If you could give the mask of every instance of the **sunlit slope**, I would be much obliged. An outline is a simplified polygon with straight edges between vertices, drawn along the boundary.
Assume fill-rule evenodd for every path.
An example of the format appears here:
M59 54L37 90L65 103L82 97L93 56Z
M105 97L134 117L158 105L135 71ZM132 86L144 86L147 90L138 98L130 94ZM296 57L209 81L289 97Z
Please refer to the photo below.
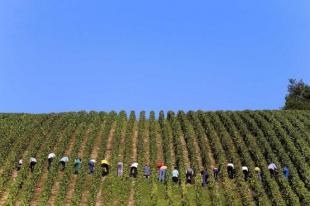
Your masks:
M98 112L58 113L37 115L23 114L0 114L0 205L167 205L310 205L310 111L253 111L231 112L180 112L175 113L171 112L157 114L153 112L149 114L132 112L128 114L124 112ZM158 183L157 161L162 161L168 166L166 183ZM195 170L195 184L185 185L185 171L189 165ZM99 163L101 159L107 159L111 165L111 173L105 177L101 177L101 169ZM134 160L139 163L137 179L129 178L129 166ZM230 162L235 163L236 175L234 179L229 179L225 165ZM210 174L206 188L202 188L200 171L205 167ZM180 172L181 184L174 184L171 179L171 171L176 166ZM73 173L74 158L82 158L82 166L78 176ZM274 178L270 176L267 167L272 161L278 166L278 172ZM64 171L60 171L59 159L65 155L69 157L69 163ZM118 161L124 162L124 174L122 178L116 176L116 166ZM47 167L47 155L52 151L57 155L49 171ZM143 178L143 167L147 163L152 169L151 179ZM95 174L89 175L88 163L89 159L96 159ZM29 158L34 155L38 161L32 174L29 168ZM250 179L245 181L241 170L241 166L248 166L250 173ZM212 166L220 167L220 176L218 180L213 179ZM289 167L289 179L285 178L281 171L284 166ZM259 180L254 170L258 166L262 171L262 181ZM20 171L15 170L20 157L25 161Z

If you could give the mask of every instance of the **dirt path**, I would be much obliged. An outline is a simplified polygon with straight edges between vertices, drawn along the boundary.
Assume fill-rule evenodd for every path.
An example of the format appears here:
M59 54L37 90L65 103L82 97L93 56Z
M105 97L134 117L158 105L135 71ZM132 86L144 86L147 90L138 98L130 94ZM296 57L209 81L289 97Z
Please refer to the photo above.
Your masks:
M133 139L132 140L132 154L131 158L132 162L135 161L137 161L137 141L138 133L137 128L138 130L137 125L137 123L135 123ZM128 206L134 206L135 204L135 199L134 201L135 193L135 189L134 191L135 185L135 181L132 181L132 184L130 193L128 201Z
M156 120L156 125L155 123L157 134L156 133L156 138L157 154L157 161L164 161L163 151L162 142L161 129L157 121ZM166 162L165 163L166 165Z
M111 157L112 152L112 148L113 142L114 137L116 128L116 122L114 122L109 134L108 140L105 151L105 160L106 158L109 162ZM97 192L96 199L96 206L102 206L102 185L106 177L103 177L103 178L100 184L98 194Z
M183 132L180 132L180 140L182 148L184 164L186 164L183 166L188 167L190 163L190 162L189 158L188 153L186 142L184 138L184 136Z
M42 154L46 148L47 148L51 147L56 148L59 143L60 139L55 137L52 133L53 129L56 128L61 130L61 133L63 133L65 129L66 128L59 128L54 125L50 129L46 130L43 131L43 136L40 136L40 138L38 141L42 142L41 143L39 147L35 152L35 155ZM32 186L30 184L28 187L26 186L19 190L16 196L15 195L15 200L14 205L17 206L21 205L20 200L21 199L24 192L28 190L29 189L27 188ZM43 167L40 175L41 175L41 177L47 173L47 169L42 166ZM26 181L33 178L33 174L31 174L25 178L24 181ZM44 142L44 139L50 139L50 138L54 140L50 142L48 141L46 141L50 144L46 144L46 142ZM37 182L35 182L36 185L39 181L40 179L40 177ZM35 186L34 190L35 192L37 188ZM41 167L37 165L36 167ZM30 192L31 193L30 189L28 192Z
M105 127L101 126L100 130L97 135L95 139L92 151L90 155L90 159L93 159L98 161L100 160L97 160L99 151L100 149L100 144L102 143L103 137L103 132L104 128ZM85 191L83 191L81 198L80 205L87 205L88 201L89 191L87 190ZM92 181L91 179L92 177L87 176L87 178L86 182L91 181Z
M119 161L123 161L125 148L125 142L126 130L125 128L122 132L121 138L119 152L119 156L118 154Z
M52 189L51 196L48 201L47 205L54 205L55 199L56 201L57 194L59 190L60 185L60 181L63 179L64 173L59 171L58 173L58 177L53 185ZM78 129L77 128L72 136L68 146L67 145L67 149L64 152L64 156L70 156L71 153L73 149L74 145L76 141L76 137Z
M145 131L143 146L144 144L144 152L145 150L144 160L145 164L149 165L150 164L150 160L149 156L150 158L149 143L149 123L147 122L145 126Z
M102 126L96 138L93 148L92 152L90 156L90 158L95 160L98 158L98 154L100 147L101 142L102 144L103 136L102 138L103 132L103 128Z
M38 181L36 186L34 192L32 199L30 203L31 206L36 206L37 204L37 202L40 196L41 191L48 176L48 168L46 167L45 166L41 176ZM61 133L61 137L59 138L59 142L54 146L52 151L50 152L54 152L57 148L61 142L60 139L61 141L64 137L63 135L65 128ZM76 128L74 131L73 133L77 132L76 131Z
M76 183L78 178L78 175L71 175L71 177L69 183L67 187L67 194L65 199L64 204L66 206L70 205L73 195L75 188ZM88 128L83 138L83 140L78 153L78 157L81 158L82 158L85 151L85 148L90 135L91 130L92 129ZM84 161L88 161L86 160L81 160ZM76 157L71 157L74 158Z
M5 188L6 186L7 190L4 190L0 195L0 205L4 205L8 197L9 193L8 189L10 186L10 184L14 183L18 175L16 168L14 168L11 172L11 176L12 178L7 181L3 186ZM39 141L39 138L26 138L29 139L29 140L28 144L23 147L22 146L18 152L19 153L18 156L25 157L28 155L28 152L30 148L31 148L35 141ZM32 130L28 129L24 132L27 132L27 136L31 136L33 133L38 132L38 128L32 127ZM28 134L29 131L32 131L32 134ZM24 165L27 161L24 160ZM1 176L3 174L1 173L0 173ZM24 150L21 149L24 148ZM43 144L42 142L41 145ZM15 153L14 155L16 155Z
M194 141L193 143L195 151L195 154L197 158L199 166L199 170L197 171L201 171L203 169L203 165L201 155L200 148L198 144L197 136L195 134L194 137Z

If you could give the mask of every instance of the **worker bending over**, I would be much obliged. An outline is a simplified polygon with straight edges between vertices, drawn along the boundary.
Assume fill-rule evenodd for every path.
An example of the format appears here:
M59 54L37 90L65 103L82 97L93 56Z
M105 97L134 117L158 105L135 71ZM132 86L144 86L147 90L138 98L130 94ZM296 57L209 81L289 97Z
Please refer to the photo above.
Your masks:
M208 171L206 170L208 169L205 169L201 171L202 181L202 186L205 188L206 187L209 175Z
M91 160L90 159L88 163L90 174L92 175L94 173L94 169L96 161L97 160L92 159Z
M288 179L289 175L289 170L287 166L286 165L283 169L283 173L285 178Z
M49 170L53 161L56 156L54 153L50 153L48 156L48 170Z
M105 160L101 160L102 174L103 177L108 175L109 173L109 168L110 166L107 160L103 159Z
M123 176L123 164L120 160L117 164L117 176L119 176L119 177Z
M174 167L174 170L172 172L172 180L174 183L178 183L179 181L179 170L178 172L177 167Z
M268 165L268 169L270 172L271 177L274 177L276 172L277 167L276 166L274 163L272 163Z
M249 176L249 171L247 166L242 166L242 171L244 175L244 180L247 181Z
M138 168L137 170L138 164L137 162L133 162L131 165L130 172L130 177L132 177L136 178L138 173Z
M255 169L257 176L260 181L262 181L262 176L261 169L259 167L255 167Z
M17 169L18 172L21 168L23 163L23 162L22 158L20 158L18 162Z
M220 171L218 167L213 167L213 171L214 179L217 180L218 180L218 176Z
M79 173L81 167L81 163L82 163L81 159L79 157L75 159L74 164L74 173L77 174Z
M159 172L159 181L161 182L165 182L165 177L167 168L168 167L164 165L160 167Z
M235 169L233 164L232 163L228 163L227 166L227 170L229 178L233 179L234 177Z
M194 170L189 166L186 170L186 183L188 184L192 184L193 182Z
M69 158L67 156L65 156L61 158L60 163L62 167L61 169L63 172L66 167L67 162L68 164Z
M149 178L151 174L151 170L149 166L147 165L145 165L144 168L144 174L143 174L145 178L149 179L147 178Z

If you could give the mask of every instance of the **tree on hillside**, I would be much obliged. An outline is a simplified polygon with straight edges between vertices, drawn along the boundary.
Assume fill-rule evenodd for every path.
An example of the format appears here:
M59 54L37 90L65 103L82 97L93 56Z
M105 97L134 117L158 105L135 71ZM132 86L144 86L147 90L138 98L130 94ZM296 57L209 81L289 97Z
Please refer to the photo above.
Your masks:
M295 79L289 79L288 92L288 94L285 98L286 102L285 103L284 109L293 109L306 110L310 110L310 86L304 83L303 80L298 81Z

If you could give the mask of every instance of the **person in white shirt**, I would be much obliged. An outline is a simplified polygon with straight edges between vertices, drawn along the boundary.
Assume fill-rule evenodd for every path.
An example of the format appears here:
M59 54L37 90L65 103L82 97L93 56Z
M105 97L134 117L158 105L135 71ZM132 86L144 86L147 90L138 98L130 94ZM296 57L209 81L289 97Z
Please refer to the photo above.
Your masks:
M30 160L30 169L32 173L34 170L35 164L36 166L37 161L35 157L31 157Z
M228 163L227 166L227 170L229 178L233 179L234 177L234 165L232 163Z
M249 176L249 171L247 166L242 166L242 171L244 175L244 180L247 181Z
M63 171L65 169L66 165L66 164L69 160L70 159L66 156L65 156L61 158L60 163L62 166L61 170Z
M50 169L52 161L53 161L56 156L54 153L50 153L48 156L48 171Z
M174 183L178 183L179 181L179 170L178 172L177 168L176 166L172 172L172 179Z
M137 171L138 164L139 163L135 162L131 164L130 175L130 177L132 177L136 178L137 177L138 169Z
M275 164L273 163L272 163L268 165L268 169L270 172L271 177L274 177L275 176L275 172L277 168Z

